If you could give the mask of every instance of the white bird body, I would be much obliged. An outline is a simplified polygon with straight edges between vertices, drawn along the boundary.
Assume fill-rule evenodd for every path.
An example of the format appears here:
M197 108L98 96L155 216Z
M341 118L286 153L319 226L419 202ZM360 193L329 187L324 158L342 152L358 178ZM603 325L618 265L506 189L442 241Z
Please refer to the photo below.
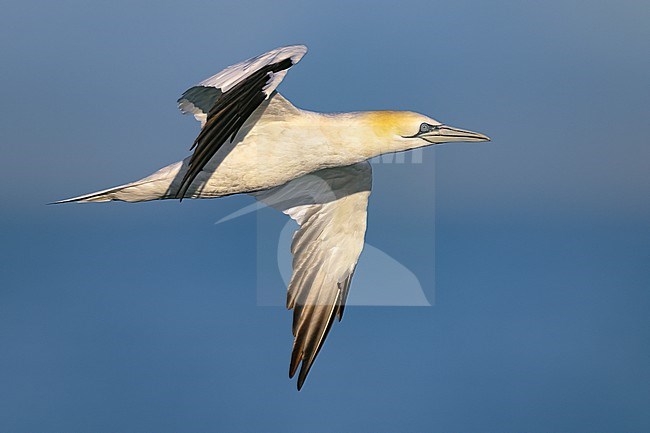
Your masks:
M212 198L241 193L250 193L259 200L287 214L300 225L292 241L293 273L288 287L287 307L294 309L293 333L295 338L290 366L291 378L301 364L298 385L300 389L336 317L341 319L352 276L363 247L366 228L366 212L372 177L369 159L382 154L453 141L485 141L490 139L481 134L448 126L421 114L403 111L379 111L327 114L298 109L275 91L290 67L299 61L306 52L306 47L299 45L279 48L227 68L186 91L178 101L181 111L193 114L203 127L194 143L192 156L163 168L147 177L124 185L58 202L101 202L115 200L131 202L180 198Z
M222 148L223 154L212 159L198 175L184 198L214 198L228 195L258 191L281 185L306 174L327 168L347 166L387 153L409 149L415 143L401 137L390 123L396 119L412 118L414 123L425 122L440 124L434 120L416 113L385 111L325 114L298 109L278 93L274 94L251 115L233 141ZM140 180L112 189L112 193L88 197L87 201L103 201L118 200L130 202L177 198L176 193L190 162L189 157L184 160L171 164Z

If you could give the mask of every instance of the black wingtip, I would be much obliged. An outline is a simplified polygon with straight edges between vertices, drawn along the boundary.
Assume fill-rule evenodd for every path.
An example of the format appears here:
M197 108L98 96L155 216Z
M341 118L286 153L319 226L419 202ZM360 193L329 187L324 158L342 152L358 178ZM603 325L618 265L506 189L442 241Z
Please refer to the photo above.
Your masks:
M304 383L311 368L312 362L313 364L313 359L308 363L306 365L306 360L303 359L302 365L300 369L300 371L297 382L297 388L299 392L302 388Z
M290 363L289 374L289 378L291 379L293 378L302 359L302 358L301 354L296 351L293 351L292 354Z
M188 175L189 171L188 171L183 178L180 185L178 190L175 196L180 202L185 197L185 193L186 193L189 187L188 180Z

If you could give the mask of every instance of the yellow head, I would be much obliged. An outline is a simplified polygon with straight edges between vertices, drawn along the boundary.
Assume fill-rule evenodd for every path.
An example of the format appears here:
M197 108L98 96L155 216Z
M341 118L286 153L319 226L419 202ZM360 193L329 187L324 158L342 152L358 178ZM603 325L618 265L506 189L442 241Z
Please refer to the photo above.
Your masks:
M486 136L482 134L445 125L431 118L417 113L405 111L375 111L361 113L362 122L370 129L370 134L374 135L378 141L383 142L385 151L394 151L405 150L430 145L457 141L474 142L491 140Z

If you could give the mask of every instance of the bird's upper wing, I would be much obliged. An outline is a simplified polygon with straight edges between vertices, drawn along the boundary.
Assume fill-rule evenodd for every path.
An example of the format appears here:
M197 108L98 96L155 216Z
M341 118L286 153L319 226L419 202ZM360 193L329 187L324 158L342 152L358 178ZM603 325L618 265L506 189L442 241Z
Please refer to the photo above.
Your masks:
M246 120L260 104L272 94L284 77L288 69L299 61L308 50L304 45L295 45L276 49L229 67L184 92L178 102L180 110L184 113L192 113L202 124L202 129L191 148L195 150L190 158L189 168L181 183L177 196L181 199L192 182L212 157L228 139L233 140Z
M336 316L341 320L351 280L360 254L363 248L366 228L367 203L371 188L371 170L369 162L362 162L354 165L321 170L294 180L282 186L256 193L257 198L267 204L286 213L300 225L299 229L294 233L291 249L293 256L293 273L288 287L287 308L294 308L293 327L294 342L290 366L290 377L294 376L298 366L302 362L297 384L300 389L329 331Z

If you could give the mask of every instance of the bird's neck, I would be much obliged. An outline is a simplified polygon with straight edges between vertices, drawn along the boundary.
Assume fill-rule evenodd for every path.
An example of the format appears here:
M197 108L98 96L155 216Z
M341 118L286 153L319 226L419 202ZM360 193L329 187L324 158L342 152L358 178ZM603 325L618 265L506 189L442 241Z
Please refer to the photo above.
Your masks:
M348 152L359 156L359 160L372 158L384 154L408 150L428 144L422 140L415 140L404 138L408 133L399 129L401 125L407 124L414 113L398 111L367 111L361 112L326 114L318 114L321 131L333 142L337 143L342 147L342 151Z

